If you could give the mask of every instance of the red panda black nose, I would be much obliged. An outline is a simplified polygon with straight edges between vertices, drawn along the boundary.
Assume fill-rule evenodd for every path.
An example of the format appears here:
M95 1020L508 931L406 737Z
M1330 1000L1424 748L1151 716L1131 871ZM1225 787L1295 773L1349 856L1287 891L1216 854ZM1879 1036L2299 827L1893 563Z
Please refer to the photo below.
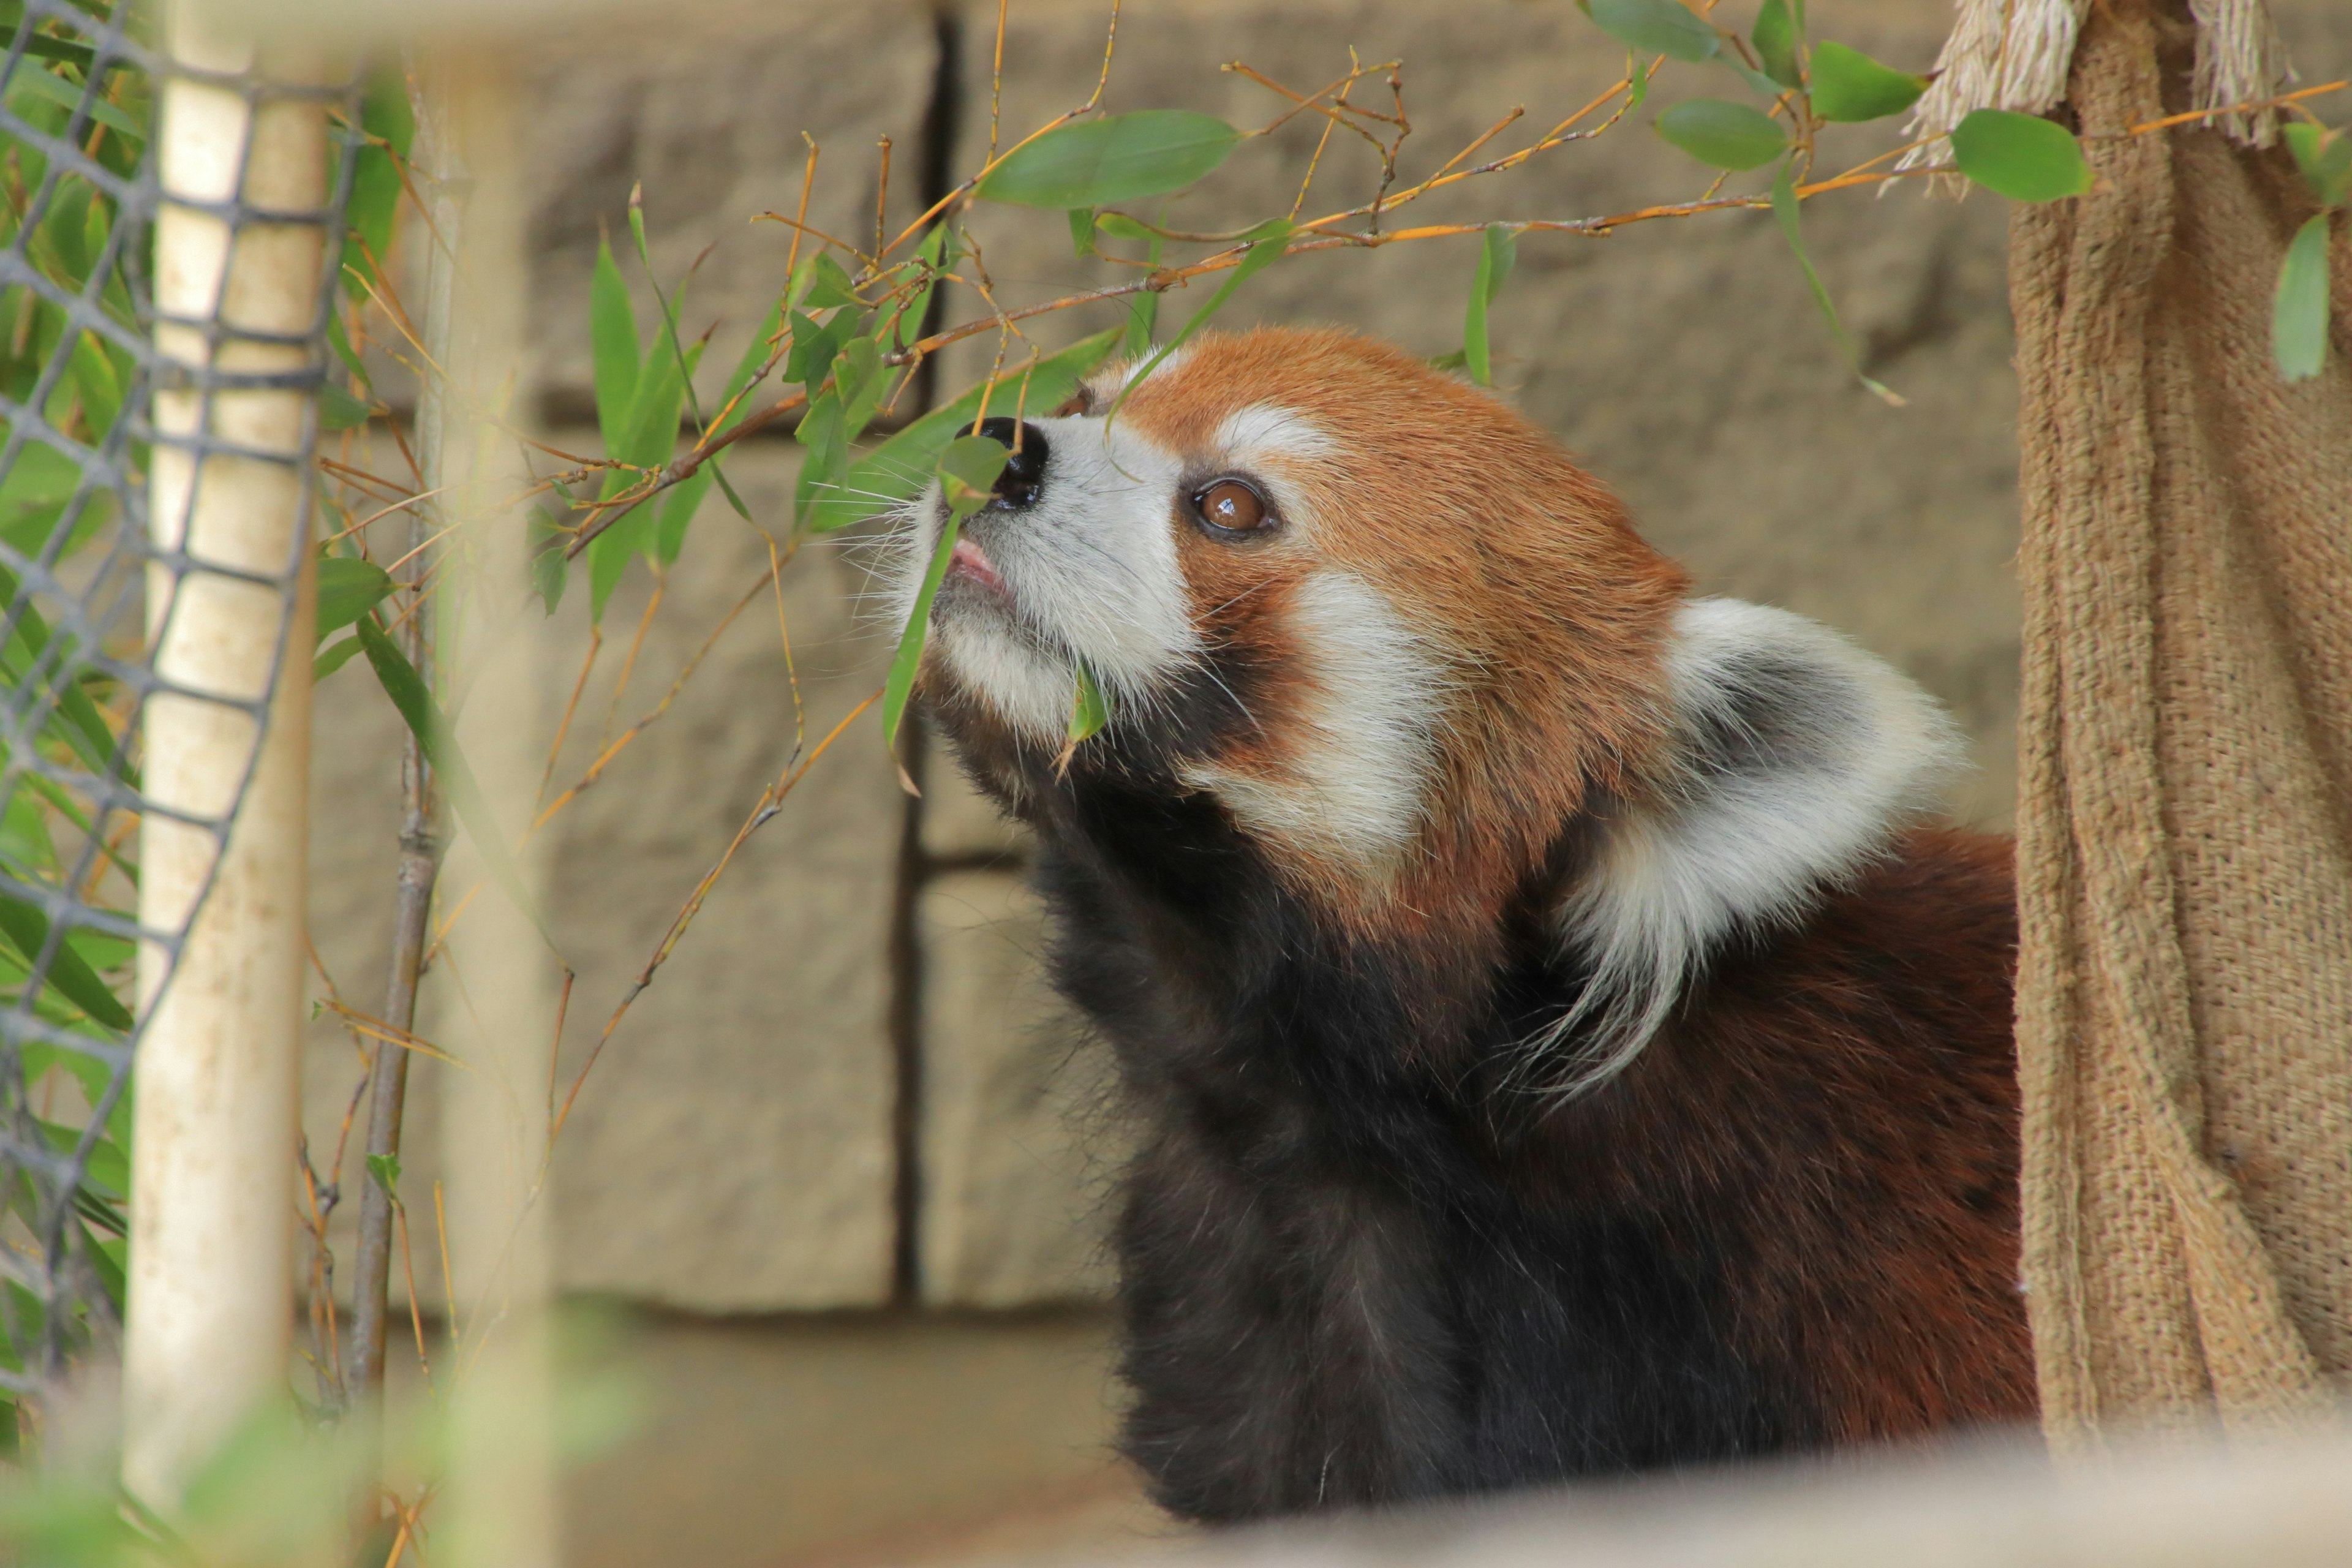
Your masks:
M1034 424L998 416L982 420L977 433L1012 448L1012 456L993 486L994 504L1008 508L1025 507L1036 501L1041 491L1050 448L1045 434Z

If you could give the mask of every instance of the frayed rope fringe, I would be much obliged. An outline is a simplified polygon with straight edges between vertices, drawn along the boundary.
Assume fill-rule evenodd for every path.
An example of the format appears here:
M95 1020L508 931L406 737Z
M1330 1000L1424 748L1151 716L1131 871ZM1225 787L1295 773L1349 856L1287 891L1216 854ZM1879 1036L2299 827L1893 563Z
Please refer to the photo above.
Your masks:
M1961 0L1956 25L1937 61L1937 77L1913 110L1907 134L1924 142L1906 154L1896 167L1905 169L1949 162L1948 133L1971 111L1987 107L2032 114L2045 113L2063 99L2076 38L2092 0ZM2273 97L2293 76L2264 0L2189 0L2198 37L2192 89L2194 108L2213 110ZM2216 116L2225 132L2242 143L2266 147L2276 138L2275 110Z

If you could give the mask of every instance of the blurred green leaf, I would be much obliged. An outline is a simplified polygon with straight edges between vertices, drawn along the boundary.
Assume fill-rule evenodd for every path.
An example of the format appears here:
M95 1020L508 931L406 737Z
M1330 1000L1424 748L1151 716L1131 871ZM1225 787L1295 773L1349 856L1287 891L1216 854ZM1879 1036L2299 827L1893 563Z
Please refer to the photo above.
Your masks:
M1233 126L1210 115L1181 110L1150 110L1078 121L1057 128L1010 153L979 183L976 194L983 199L1045 208L1094 208L1171 192L1191 184L1219 167L1244 135Z
M1083 258L1095 254L1096 213L1093 208L1081 206L1070 208L1067 214L1074 252L1076 258Z
M1067 730L1067 739L1074 743L1085 741L1106 727L1110 717L1108 703L1090 668L1082 660L1077 667L1073 709Z
M68 943L60 941L45 973L46 982L91 1019L110 1029L126 1032L132 1026L132 1016L104 982ZM51 923L47 916L30 902L14 895L0 893L0 935L5 935L28 967L37 963L50 934Z
M1516 263L1516 235L1507 225L1491 224L1485 229L1466 310L1463 358L1471 377L1478 385L1491 385L1488 309Z
M2273 357L2282 378L2291 383L2316 377L2324 367L2328 347L2329 310L2329 215L2322 211L2302 225L2286 249L2276 286L2273 324Z
M362 650L361 640L354 635L343 638L320 651L313 659L312 679L314 685L324 680L339 670Z
M1866 122L1900 113L1911 107L1927 89L1928 78L1889 68L1863 52L1832 40L1815 46L1811 59L1811 98L1816 114L1832 122Z
M1780 155L1788 148L1788 134L1780 124L1753 107L1715 99L1696 99L1674 105L1660 115L1655 123L1660 135L1685 153L1715 167L1737 172L1759 168Z
M2293 122L2283 127L2281 132L2301 174L2316 199L2325 206L2343 205L2352 195L2352 133L2307 122Z
M1664 55L1687 63L1699 63L1713 58L1720 47L1720 36L1712 25L1674 0L1580 0L1580 5L1603 31L1633 49L1654 55Z
M396 1203L398 1199L397 1189L401 1173L401 1163L397 1153L370 1153L364 1159L370 1178L389 1197Z
M1765 0L1751 36L1751 43L1766 75L1781 88L1795 89L1804 85L1798 31L1786 0Z
M327 637L356 622L393 592L395 584L385 570L373 562L349 557L330 555L322 557L317 563L317 632L313 647L324 643Z
M560 521L545 508L534 507L528 527L527 542L533 590L543 604L545 614L552 616L560 605L568 580L568 564L564 552L570 534Z
M333 431L355 427L365 424L371 416L371 409L367 403L331 383L326 383L320 388L320 423L321 430Z
M1864 373L1858 350L1845 328L1832 300L1810 256L1802 237L1800 201L1795 192L1792 167L1785 163L1777 174L1771 195L1771 204L1776 220L1799 263L1812 295L1844 359L1864 385L1891 406L1903 406L1906 399Z
M99 93L90 93L86 103L82 88L50 70L27 64L20 66L6 80L12 109L20 91L35 95L69 110L85 110L91 120L131 137L144 140L145 129Z
M2093 175L2074 135L2054 121L2030 115L1999 110L1978 110L1967 115L1950 135L1956 164L1966 177L2010 199L2039 203L2080 195L2092 189Z
M139 788L137 769L117 755L120 742L79 681L68 679L53 688L56 712L37 728L64 741L94 773L113 773L134 789ZM14 621L13 637L0 651L0 684L16 685L22 695L25 684L20 671L40 659L49 646L50 631L45 619L23 595L16 574L0 568L0 610ZM16 662L20 646L26 657L25 664Z

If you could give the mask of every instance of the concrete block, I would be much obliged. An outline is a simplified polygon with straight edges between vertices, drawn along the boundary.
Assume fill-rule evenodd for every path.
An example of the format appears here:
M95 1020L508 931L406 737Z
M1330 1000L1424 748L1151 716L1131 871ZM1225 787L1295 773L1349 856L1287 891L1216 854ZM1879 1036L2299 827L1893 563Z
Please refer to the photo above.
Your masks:
M678 9L657 25L602 23L536 41L527 65L529 159L541 194L530 221L534 271L531 383L557 421L593 422L586 300L599 235L606 232L641 305L641 331L656 321L629 238L625 212L632 185L641 183L653 264L664 289L681 288L681 321L689 339L716 320L720 329L697 382L707 396L723 384L749 331L762 320L786 280L793 229L755 215L796 212L807 154L803 130L823 148L806 223L862 250L872 249L882 170L879 138L890 138L888 219L893 232L919 214L924 125L936 72L935 19L919 0L878 0L848 7L800 0L728 0Z
M892 1258L888 928L897 867L899 793L869 709L739 850L669 958L614 1032L558 1141L554 1175L561 1285L708 1311L840 1307L886 1299ZM647 714L731 608L750 599L665 713L555 820L548 907L559 942L577 971L557 1081L567 1086L704 875L719 861L766 788L879 686L889 646L858 618L853 598L861 578L834 544L807 545L785 568L782 612L792 632L790 671L769 576L769 541L711 496L661 595L625 693L612 695L651 587L640 565L606 609L604 648L573 721L554 781L574 778L636 717ZM757 519L782 531L798 448L753 442L730 460L730 474ZM570 600L544 628L562 700L588 642L584 603Z
M844 1307L887 1298L894 1238L887 933L897 868L899 794L871 712L846 732L735 857L674 951L613 1032L558 1139L552 1194L560 1285L707 1311ZM718 637L667 710L551 820L546 915L576 979L551 1079L559 1108L614 1009L635 984L681 908L795 751L796 724L766 540L712 496L631 658L652 584L637 564L607 606L602 647L551 777L551 800L656 706L714 631ZM398 723L362 663L322 688L314 790L313 926L320 956L352 1006L381 1008L392 885ZM855 612L859 575L835 545L814 544L785 565L783 604L803 703L803 751L879 686L888 646ZM349 1037L330 1017L314 1024L304 1118L314 1158L324 1166L360 1072ZM517 634L542 638L551 731L590 645L584 589L577 583L554 619L530 615ZM797 448L753 441L734 454L729 472L757 516L777 526L786 511ZM427 1216L434 1168L430 1076L449 1068L424 1060L414 1071L403 1184ZM446 963L428 975L423 1031L461 1001ZM417 1237L417 1268L428 1306L440 1299L433 1237ZM341 1167L347 1223L362 1179L356 1132ZM348 1283L349 1230L337 1226L338 1262ZM444 884L442 917L467 889Z
M1037 966L1045 936L1043 909L1019 879L1002 872L965 872L938 878L921 894L923 1088L920 1247L924 1299L933 1305L992 1307L1100 1295L1110 1284L1102 1238L1109 1182L1120 1155L1107 1052L1047 986Z

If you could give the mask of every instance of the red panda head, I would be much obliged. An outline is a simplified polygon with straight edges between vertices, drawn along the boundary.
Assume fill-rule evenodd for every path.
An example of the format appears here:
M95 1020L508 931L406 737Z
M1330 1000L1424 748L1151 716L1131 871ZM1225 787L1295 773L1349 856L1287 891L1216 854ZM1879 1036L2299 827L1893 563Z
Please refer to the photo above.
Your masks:
M1433 940L1454 963L1492 949L1504 910L1573 837L1584 847L1554 904L1559 928L1605 980L1619 970L1616 1028L1630 1039L1660 995L1743 919L1776 917L1873 854L1949 758L1950 739L1937 714L1899 677L1823 630L1777 611L1686 597L1685 574L1638 537L1615 499L1543 433L1495 397L1383 344L1338 331L1265 330L1199 338L1129 389L1128 365L1104 371L1056 415L996 426L1015 454L990 507L968 520L934 607L924 687L955 712L967 748L1052 757L1062 750L1081 661L1109 699L1111 728L1077 754L1173 792L1213 797L1277 878L1334 923L1366 936ZM918 503L901 601L908 601L945 517L935 491Z

